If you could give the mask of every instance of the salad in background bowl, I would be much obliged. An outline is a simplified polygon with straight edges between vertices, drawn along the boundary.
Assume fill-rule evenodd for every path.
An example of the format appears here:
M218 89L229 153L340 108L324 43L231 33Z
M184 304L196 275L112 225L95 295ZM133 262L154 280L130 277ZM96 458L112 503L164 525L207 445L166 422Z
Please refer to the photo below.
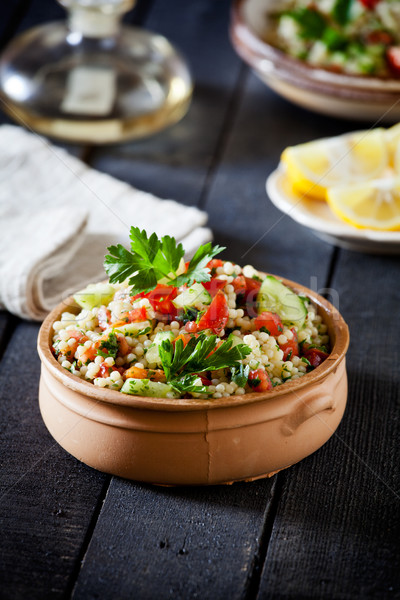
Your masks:
M373 120L381 118L389 123L400 119L400 106L398 102L400 91L400 36L399 31L400 13L399 3L395 0L321 0L313 2L305 0L235 0L232 7L230 32L233 44L239 55L250 64L256 73L268 86L287 99L306 108L329 115L362 120Z

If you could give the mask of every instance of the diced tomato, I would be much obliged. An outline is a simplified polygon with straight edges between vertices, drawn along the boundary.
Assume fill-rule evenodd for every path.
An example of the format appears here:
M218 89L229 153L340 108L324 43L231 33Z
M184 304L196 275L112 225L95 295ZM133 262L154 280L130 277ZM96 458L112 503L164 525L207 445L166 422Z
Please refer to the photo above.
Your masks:
M191 335L182 333L174 340L174 345L180 339L182 340L184 348L192 337ZM190 322L193 323L195 322ZM195 325L197 326L196 323Z
M161 369L157 369L155 370L149 370L148 372L148 376L150 380L161 382L166 382L165 372Z
M248 377L248 383L252 390L256 392L262 392L267 391L273 388L273 385L268 375L265 370L261 369L251 370Z
M110 325L111 319L111 314L110 310L105 307L104 305L99 308L97 315L99 326L102 330L103 330L107 329Z
M222 267L224 263L223 262L221 259L211 259L207 264L206 266L212 271L218 268L218 267Z
M386 56L389 66L392 71L396 76L400 76L400 46L393 46L389 48L388 48L386 52Z
M134 302L140 299L147 297L147 294L145 292L141 292L137 294L130 297L131 302Z
M246 277L245 276L245 281L246 289L245 294L246 292L246 299L250 294L254 298L258 293L260 289L261 285L261 281L252 278Z
M256 329L259 330L265 329L267 333L273 336L277 336L283 332L283 325L281 320L279 316L275 313L267 311L264 311L255 319L254 324Z
M95 344L89 348L85 348L85 351L80 355L79 359L82 363L84 366L88 361L92 362L95 358L97 353L97 347L99 347Z
M257 297L261 286L261 282L253 278L245 277L246 290L244 295L246 311L250 317L256 317L258 313L257 310Z
M119 333L116 334L117 337L119 349L118 353L120 356L124 356L130 352L130 347L124 335Z
M378 44L389 45L393 43L393 39L392 35L385 31L381 31L377 30L378 31L373 31L368 34L367 37L367 42L370 44Z
M124 372L124 379L130 378L139 379L150 379L153 381L165 382L166 380L164 370L160 369L153 370L141 368L140 367L132 366Z
M194 373L194 375L195 375L201 379L203 385L208 386L212 384L212 381L203 373Z
M172 301L177 295L178 291L176 287L159 284L154 289L147 293L142 292L131 297L131 301L135 301L142 298L147 298L155 311L158 315L159 320L165 320L162 316L167 317L167 320L172 321L177 315L177 310Z
M371 10L378 4L380 0L359 0L364 6L366 8Z
M139 322L143 321L147 319L147 314L146 307L142 306L144 307L136 308L128 312L123 313L120 318L120 319L117 323L113 323L113 327L119 326L123 324L134 322Z
M103 377L105 378L109 376L111 368L112 367L103 362L100 366L100 368L97 374L97 377Z
M86 335L81 332L76 330L68 330L69 339L72 338L73 338L79 342L84 341L85 341L88 339Z
M305 358L310 362L311 367L315 368L325 361L329 354L320 349L316 348L307 348L303 350L302 355Z
M232 282L232 284L231 284L234 288L236 295L245 295L247 287L246 284L246 280L244 276L242 275L238 275Z
M299 356L299 348L297 334L295 328L291 328L291 332L293 333L293 338L289 340L283 344L279 344L280 348L283 352L283 361L290 360L294 356Z
M227 283L226 280L221 280L217 278L212 278L210 281L206 282L202 282L203 287L209 292L212 297L215 297L218 291L225 287L226 283Z
M129 321L127 317L125 317L122 319L114 322L111 324L110 322L109 327L113 326L112 327L114 328L119 327L126 325ZM108 333L105 338L103 339L107 339L108 337Z
M148 370L140 367L132 366L125 371L124 376L126 378L144 379L148 378Z
M173 305L172 301L177 295L177 288L170 286L158 284L155 289L150 292L146 295L155 311L167 316L172 320L176 317L177 313L177 308Z
M225 327L229 319L229 310L225 295L222 291L219 291L214 298L205 313L201 317L197 325L197 331L201 331L209 328L215 334L219 335Z
M143 321L147 319L147 313L146 309L143 305L142 307L134 309L128 313L128 317L130 322L139 322Z
M196 333L198 330L198 324L194 321L188 321L185 325L185 330L189 333Z

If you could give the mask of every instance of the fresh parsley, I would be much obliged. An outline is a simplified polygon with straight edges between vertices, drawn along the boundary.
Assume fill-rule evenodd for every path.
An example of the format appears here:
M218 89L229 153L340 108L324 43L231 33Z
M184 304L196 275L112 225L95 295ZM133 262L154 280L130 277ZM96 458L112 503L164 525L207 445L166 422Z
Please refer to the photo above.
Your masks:
M184 250L182 244L178 244L173 237L165 236L159 239L154 232L149 238L145 230L141 230L137 227L131 227L130 233L131 249L128 250L120 244L108 247L109 254L105 256L104 267L111 283L120 283L128 279L129 284L134 288L135 293L147 292L155 288L160 281L165 284L178 287L184 284L189 286L194 282L210 281L210 271L206 266L211 259L226 248L217 246L213 247L210 243L200 246L189 263L185 272L178 275L177 271L184 256Z
M336 22L341 25L345 25L349 22L350 18L350 14L352 2L352 0L336 0L332 10L332 15Z
M184 375L184 376L170 380L169 384L170 384L172 388L181 394L189 392L196 393L204 394L208 394L207 386L203 385L199 385L196 383L199 379L197 375Z
M217 335L209 335L201 334L197 337L192 337L185 347L181 338L176 340L175 346L168 340L163 340L159 347L159 352L162 365L168 382L187 375L191 375L202 372L238 366L240 360L246 357L252 350L245 344L239 344L232 347L232 340L228 339L218 346L216 344Z
M176 317L176 320L182 323L183 325L190 321L197 321L199 314L200 311L194 307L190 306L186 306L180 311Z
M248 380L250 370L250 366L241 364L237 366L231 367L231 373L232 381L239 387L244 388Z
M111 357L115 359L117 355L119 349L117 337L115 333L111 332L109 335L107 340L103 340L100 346L97 351L97 355L101 356L105 358Z
M305 7L302 7L297 9L288 11L282 14L284 14L291 17L299 25L301 30L300 35L303 39L309 40L320 39L322 36L326 26L326 22L323 16L314 9Z

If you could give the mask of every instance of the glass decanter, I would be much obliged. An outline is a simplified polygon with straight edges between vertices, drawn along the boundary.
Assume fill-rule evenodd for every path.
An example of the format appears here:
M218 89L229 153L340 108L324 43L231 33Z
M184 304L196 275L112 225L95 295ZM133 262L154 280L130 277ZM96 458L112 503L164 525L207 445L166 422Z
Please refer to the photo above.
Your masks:
M192 90L192 84L189 70L184 60L166 38L140 28L121 25L122 15L133 7L135 0L58 0L68 11L67 22L49 23L30 30L17 37L4 51L0 60L0 99L3 110L19 123L40 133L60 139L81 143L112 143L146 136L158 131L182 118L188 109Z

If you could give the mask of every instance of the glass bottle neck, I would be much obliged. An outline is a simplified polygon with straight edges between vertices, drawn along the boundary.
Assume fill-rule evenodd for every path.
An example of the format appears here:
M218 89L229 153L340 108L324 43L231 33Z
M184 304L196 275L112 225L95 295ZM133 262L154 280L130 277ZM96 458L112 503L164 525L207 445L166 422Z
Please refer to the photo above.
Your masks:
M122 15L134 6L136 0L58 0L68 10L68 22L71 32L80 34L85 37L99 38L115 36L119 29Z
M69 13L68 24L71 32L80 34L85 37L97 38L110 37L115 36L119 30L121 15L114 15L104 14L97 10L76 7Z

